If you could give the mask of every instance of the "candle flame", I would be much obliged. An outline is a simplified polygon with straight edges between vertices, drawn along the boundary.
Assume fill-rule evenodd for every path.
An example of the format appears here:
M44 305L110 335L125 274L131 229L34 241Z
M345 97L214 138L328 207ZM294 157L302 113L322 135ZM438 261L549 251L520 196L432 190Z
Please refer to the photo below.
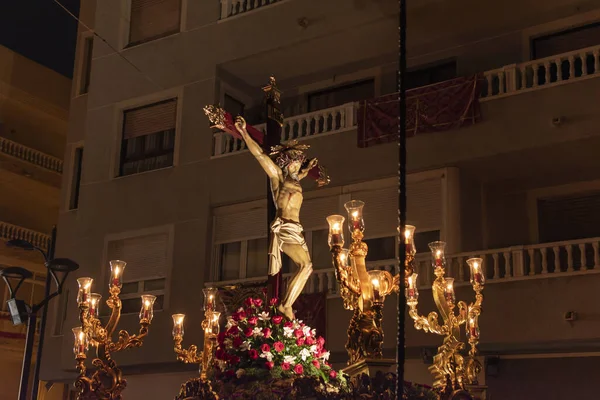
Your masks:
M338 232L340 229L340 224L338 223L334 223L332 227L332 230L336 232Z
M83 343L85 338L85 335L83 331L81 332L79 332L79 339L80 343Z
M441 257L442 252L441 250L437 250L436 253L436 257L439 258Z
M114 277L116 278L120 277L119 276L120 271L118 266L116 266L114 270Z
M449 292L453 291L453 283L447 283L447 291Z
M352 212L352 216L354 219L358 218L358 214L359 214L357 210L356 210Z
M414 273L413 275L408 276L408 280L409 288L414 288L416 281Z
M404 234L406 239L409 240L411 237L411 232L407 229Z
M184 318L183 316L179 316L176 321L177 326L178 325L182 325Z
M379 288L379 284L380 284L379 280L375 278L375 279L372 280L372 283L373 285L376 289Z
M479 263L475 261L473 264L474 269L477 271L479 267Z
M340 259L341 263L345 265L346 261L346 254L342 253L340 255Z
M146 308L149 309L151 304L150 305L150 301L149 300L145 300L145 304L144 302Z
M469 323L472 327L475 323L475 322L474 318L470 318L469 321Z

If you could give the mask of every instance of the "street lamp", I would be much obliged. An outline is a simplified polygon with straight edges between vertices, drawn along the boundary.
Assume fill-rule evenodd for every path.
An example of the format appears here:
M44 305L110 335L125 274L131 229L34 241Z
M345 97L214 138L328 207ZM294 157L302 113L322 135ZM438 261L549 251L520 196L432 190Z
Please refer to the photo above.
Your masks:
M69 273L78 269L79 265L75 262L66 258L54 258L54 247L56 236L56 230L54 227L49 244L49 249L46 253L40 248L27 241L19 239L10 240L5 244L9 247L21 249L27 251L39 251L44 258L45 266L48 270L44 298L40 303L28 305L22 300L16 299L16 295L24 280L32 278L33 274L26 269L19 267L10 267L0 270L0 275L7 285L9 289L10 298L7 302L13 324L18 326L27 320L27 329L25 349L18 400L26 400L27 395L28 383L34 341L37 316L38 311L43 308L44 312L42 316L37 358L35 367L32 394L33 399L37 398L37 393L39 385L39 373L47 313L47 304L53 298L62 293L63 285ZM56 291L50 294L51 280L56 283ZM16 282L15 286L11 286L11 281Z

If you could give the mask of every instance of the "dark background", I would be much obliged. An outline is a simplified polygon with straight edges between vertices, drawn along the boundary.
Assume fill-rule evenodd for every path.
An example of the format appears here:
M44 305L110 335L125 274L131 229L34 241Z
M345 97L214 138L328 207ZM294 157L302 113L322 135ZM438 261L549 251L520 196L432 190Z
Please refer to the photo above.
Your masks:
M0 44L67 77L72 78L78 22L52 0L0 0ZM78 17L79 11L79 0L57 0Z

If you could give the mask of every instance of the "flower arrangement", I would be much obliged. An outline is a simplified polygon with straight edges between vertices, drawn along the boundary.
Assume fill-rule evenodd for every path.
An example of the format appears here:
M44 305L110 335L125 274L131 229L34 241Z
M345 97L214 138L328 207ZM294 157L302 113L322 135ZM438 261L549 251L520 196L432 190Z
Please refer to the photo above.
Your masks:
M215 356L215 374L221 379L227 380L278 379L306 377L322 378L325 382L340 383L344 380L331 366L328 361L330 353L324 348L325 340L316 334L316 331L300 321L290 321L277 311L278 300L274 298L266 305L263 299L249 297L244 300L244 305L227 318L225 329L219 334Z

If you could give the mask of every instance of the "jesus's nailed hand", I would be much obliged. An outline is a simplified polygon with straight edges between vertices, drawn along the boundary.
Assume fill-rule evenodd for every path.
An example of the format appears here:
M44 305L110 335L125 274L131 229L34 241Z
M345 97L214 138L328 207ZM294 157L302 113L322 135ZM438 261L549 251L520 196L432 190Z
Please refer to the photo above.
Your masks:
M240 116L237 116L235 120L235 124L238 129L246 129L246 122L244 118Z

